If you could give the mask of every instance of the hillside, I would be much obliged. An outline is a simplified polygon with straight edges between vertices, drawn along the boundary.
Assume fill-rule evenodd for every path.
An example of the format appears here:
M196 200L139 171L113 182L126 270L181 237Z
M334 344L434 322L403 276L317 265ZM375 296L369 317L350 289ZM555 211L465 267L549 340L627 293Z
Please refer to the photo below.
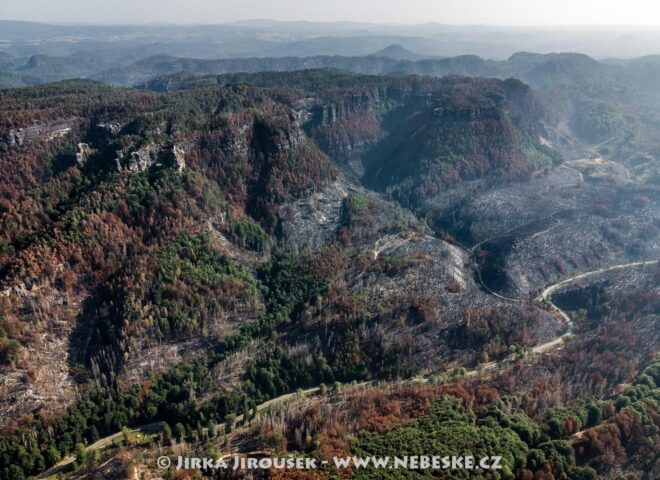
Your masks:
M446 94L428 97L415 108L408 107L393 111L385 120L388 130L387 137L365 157L366 170L363 179L366 184L384 190L413 209L428 197L435 195L445 187L460 180L472 180L484 178L516 180L526 178L534 171L561 161L558 154L542 145L540 138L545 133L544 118L548 118L539 98L525 85L515 80L508 80L504 82L477 81L467 85L458 84Z
M607 476L623 465L635 472L656 438L652 381L640 377L622 400L608 400L652 362L657 343L657 317L658 196L656 187L630 179L604 161L563 162L557 148L569 137L542 94L518 80L359 75L328 69L196 77L184 73L152 80L140 89L112 87L86 79L0 91L0 364L2 377L0 479L36 475L59 464L69 478L124 478L139 470L148 478L160 475L151 458L159 451L172 455L200 451L299 451L323 457L333 452L382 454L402 439L416 452L411 439L441 427L455 440L446 452L462 451L470 437L486 452L502 448L510 475L563 475L570 479L593 478L592 467ZM338 420L328 426L302 406L274 425L246 423L236 438L229 434L239 414L243 421L299 389L318 388L315 409L339 398L342 384L385 381L394 386L416 375L434 386L390 391L377 385L359 401L369 406L355 431L347 426L355 415L347 401L322 418ZM583 427L609 429L635 427L636 436L611 435L621 446L617 458L600 459L597 430L579 451L565 442ZM579 289L557 301L568 314L537 292L554 284ZM102 459L84 447L107 437L125 445L117 451L107 439ZM122 428L148 426L161 432L144 442ZM589 420L585 403L593 397L601 414ZM628 405L645 415L635 424ZM523 376L506 375L513 361ZM575 335L575 343L553 350ZM592 376L575 373L582 365Z
M370 56L375 57L381 57L388 58L396 60L417 60L425 57L409 50L399 44L391 44L384 48L370 55Z
M547 107L557 120L557 134L566 137L565 144L559 143L555 146L572 159L598 154L622 163L636 176L649 182L656 182L658 177L657 154L658 126L656 92L651 79L657 64L657 57L617 62L599 62L585 55L569 53L545 54L517 53L505 61L486 60L474 55L437 59L404 60L378 56L358 57L329 56L208 60L181 59L161 56L145 59L137 63L95 74L94 78L111 83L132 84L143 82L151 89L171 80L153 78L175 72L185 72L197 75L239 72L288 71L312 68L328 68L373 75L422 75L436 77L455 75L477 77L518 78L542 92Z
M453 343L418 342L413 349L417 321L441 338L457 321L441 311L416 276L432 272L441 285L459 282L476 304L505 323L514 321L499 304L480 292L453 247L432 237L425 225L374 194L350 185L339 171L347 166L341 152L384 139L387 114L397 109L433 111L435 99L451 97L475 110L482 108L481 83L467 79L384 78L313 71L268 78L271 88L241 84L207 85L165 94L108 87L84 80L1 92L2 184L2 318L3 416L37 415L30 428L49 428L47 417L69 407L76 391L83 392L81 401L112 391L121 396L105 405L115 420L92 424L99 434L139 419L169 417L176 402L124 409L121 402L132 402L136 386L166 375L182 360L197 362L199 393L205 409L217 403L227 414L239 398L265 399L315 382L390 376L433 367L424 358L471 361L475 351L454 348ZM283 233L318 227L293 212L314 195L326 196L337 187L347 192L333 200L337 212L328 237L313 251L288 250ZM540 327L543 312L521 307L519 320L531 331L524 341L546 337L559 328L553 320ZM51 437L61 453L69 453L85 432L71 429L76 417L68 416ZM21 460L25 473L35 473L53 461L35 443L28 449L41 461ZM365 269L373 277L397 279L387 292L371 291L375 283L355 280ZM383 250L397 236L407 249L367 260L365 252ZM455 257L459 275L443 273L435 255ZM452 297L442 286L438 292L458 313L469 297ZM361 318L346 289L362 289ZM527 102L516 89L509 91L511 104ZM396 318L411 317L403 338ZM509 342L518 339L511 324L502 330ZM265 381L263 376L268 370L289 377ZM363 337L360 324L381 332ZM499 164L481 172L495 177ZM504 83L492 80L490 89L504 88ZM318 322L332 324L330 330L314 327ZM175 387L166 382L160 395ZM483 107L498 110L503 105L489 104ZM23 428L11 422L4 428Z
M4 86L32 85L49 81L80 76L118 85L144 84L153 88L176 88L183 74L196 75L242 74L274 71L289 72L304 69L335 69L370 75L422 75L436 77L459 75L475 77L517 78L542 92L547 108L555 118L556 134L566 137L564 142L554 145L572 160L598 155L620 163L636 177L650 183L657 183L660 122L657 111L660 104L654 82L659 63L656 55L636 59L597 61L587 55L574 53L556 53L542 54L519 52L504 60L490 60L474 55L441 58L412 56L403 44L389 44L380 53L360 56L340 55L316 55L225 58L220 59L183 57L169 54L147 55L137 59L134 52L129 55L93 55L86 52L57 57L41 54L28 57L13 57L5 54L0 69L0 80Z

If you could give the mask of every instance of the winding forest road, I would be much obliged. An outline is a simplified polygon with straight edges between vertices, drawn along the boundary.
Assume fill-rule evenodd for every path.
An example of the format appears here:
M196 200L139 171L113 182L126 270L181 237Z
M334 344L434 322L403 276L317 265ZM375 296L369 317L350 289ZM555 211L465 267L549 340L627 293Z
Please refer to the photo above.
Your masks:
M533 348L533 352L541 354L545 353L560 344L566 339L573 335L574 327L574 323L568 314L553 303L550 299L551 295L558 290L566 286L581 280L607 272L642 266L650 266L658 263L660 260L651 260L649 261L641 261L607 267L576 275L551 285L547 287L536 297L535 301L548 301L552 309L556 312L566 321L568 328L565 333L551 341L537 346Z
M616 265L598 269L573 276L545 287L534 300L540 302L547 301L553 310L564 319L568 327L563 334L549 341L531 348L534 354L545 354L562 344L565 340L573 335L574 329L574 324L569 315L550 300L552 294L562 288L581 280L604 273L624 269L657 264L660 260L649 260ZM300 391L285 394L267 401L257 406L255 411L260 412L270 407L299 397L316 393L322 388L319 386ZM57 464L37 477L43 479L60 473L75 460L75 456L69 455L63 459ZM99 440L88 446L85 450L101 449L105 448L124 434L120 431ZM479 368L465 372L465 376L475 376L480 373L502 368L498 362L493 361L483 364ZM160 431L160 422L153 422L129 430L130 433L155 433ZM392 382L400 384L408 382L427 383L431 382L431 377L409 379ZM375 381L363 381L355 386L365 386L375 383ZM237 415L234 423L243 422L243 415ZM225 423L218 423L215 428L220 429L225 428ZM522 301L514 299L507 299L491 291L496 296L507 300ZM450 374L457 369L453 369L442 373L446 375Z

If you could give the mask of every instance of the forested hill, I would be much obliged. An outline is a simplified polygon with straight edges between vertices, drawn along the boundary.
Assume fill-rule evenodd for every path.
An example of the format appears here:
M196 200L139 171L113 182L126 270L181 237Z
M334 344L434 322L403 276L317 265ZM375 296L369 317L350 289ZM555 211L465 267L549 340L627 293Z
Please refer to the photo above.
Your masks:
M142 89L120 88L82 79L0 92L0 370L3 394L0 398L0 480L35 476L71 453L91 470L101 466L86 455L84 446L129 426L165 421L175 425L177 441L204 448L210 437L201 425L232 424L237 413L249 419L258 404L302 388L350 381L393 380L454 370L509 359L566 334L565 320L543 301L528 301L541 286L607 264L627 265L657 257L657 196L652 189L589 182L574 168L556 168L562 159L553 147L563 141L562 121L541 94L519 80L411 76L377 77L327 69L201 77L178 75L155 80ZM555 419L530 437L525 432L537 429L515 409L475 417L453 401L441 401L438 408L454 411L444 418L424 392L412 393L413 406L382 413L396 423L419 416L419 432L427 436L430 425L460 422L460 439L491 438L494 431L522 426L506 436L523 452L507 460L510 471L524 476L586 478L565 438L582 425L598 425L602 417L580 423L550 408L598 395L601 399L632 378L651 357L658 333L651 285L657 283L657 268L647 265L603 286L591 296L607 322L590 324L582 314L576 324L588 334L563 357L548 358L524 403L528 415ZM397 430L381 438L362 438L350 448L346 436L333 443L339 451L382 452L417 432ZM517 385L503 379L498 390L433 389L456 393L488 403L504 392L516 393ZM438 193L448 193L456 207L442 220L427 205ZM485 240L513 236L522 220L519 248L497 250ZM288 445L308 451L324 443L300 430ZM653 388L647 378L627 394L642 402ZM491 291L479 273L518 296L514 301ZM658 436L651 430L623 443L635 446ZM126 478L129 462L118 455L116 478ZM463 231L473 251L448 237ZM618 290L621 280L635 286L629 299ZM162 448L169 448L171 427L163 423ZM264 440L279 451L287 434ZM372 416L363 424L377 432L380 420ZM628 232L639 232L639 241L626 247ZM623 411L622 426L635 423ZM547 400L532 401L537 392ZM527 373L536 380L535 365Z
M363 259L350 245L388 231L424 232L424 226L373 196L340 197L345 245L334 241L318 255L281 252L274 247L282 238L284 210L327 188L355 166L361 155L375 148L392 150L382 161L382 174L369 174L380 187L425 178L442 185L465 178L520 179L552 158L526 156L524 151L539 147L538 132L543 126L544 112L531 89L518 81L412 77L374 77L326 71L254 76L252 83L202 80L168 93L112 87L90 81L69 81L30 88L0 90L0 365L4 380L3 415L21 418L25 414L61 412L81 390L84 398L103 398L106 391L131 394L103 404L109 411L103 419L89 419L97 435L137 420L188 415L177 409L198 408L178 401L174 385L156 389L165 396L149 407L134 405L135 386L186 358L199 358L205 368L247 348L259 338L277 339L276 329L297 320L315 299L321 300L335 278L363 268ZM344 331L339 321L332 337L346 336L346 342L318 344L313 375L304 364L284 367L292 359L277 349L269 364L229 368L229 376L253 376L242 393L224 393L215 408L228 414L255 384L254 399L264 399L317 379L347 379L394 375L418 360L384 341L373 346L374 338L362 337L354 325ZM53 427L45 416L26 421L28 429L51 438L45 444L30 435L20 467L27 474L37 473L93 430L69 424L77 415ZM407 171L396 170L393 159L397 149L406 150ZM331 311L351 322L350 307L340 301ZM276 376L300 370L297 378L264 380L264 372L274 370ZM385 227L364 216L364 207L379 212ZM404 265L386 263L377 267L397 275ZM3 456L18 446L14 440L0 441ZM353 349L364 350L358 363L349 362ZM374 160L364 164L368 172L379 169ZM496 149L487 145L504 131ZM331 238L339 234L340 225L332 225ZM354 240L347 240L351 227L356 229ZM10 460L1 455L2 471ZM392 132L400 139L391 144Z
M337 178L340 170L350 171L364 156L367 179L379 188L399 188L401 201L415 202L418 188L430 190L462 179L485 178L500 180L520 179L554 159L538 141L544 111L529 88L517 81L370 77L324 71L255 76L254 82L268 87L202 81L184 90L165 94L110 87L88 81L76 81L0 92L0 133L1 143L0 206L2 214L1 281L6 293L48 285L94 293L85 306L93 320L73 336L87 346L75 355L82 364L93 365L98 376L121 369L122 359L134 338L151 335L161 338L209 330L205 319L214 318L213 308L239 308L256 316L262 304L251 277L230 262L219 274L234 286L216 297L210 311L188 315L194 301L179 290L187 307L174 303L155 325L136 305L157 301L166 293L148 284L167 274L160 260L181 254L163 247L189 233L201 234L210 224L240 244L262 251L269 235L280 232L280 204L309 196ZM20 320L21 302L9 302L3 322L10 339L29 350L34 330ZM128 310L137 320L129 327L122 325ZM20 356L14 348L3 360L9 364ZM398 166L397 151L405 151L405 162Z
M137 59L126 58L121 61L103 56L98 59L86 52L59 58L42 55L21 59L5 55L0 58L0 86L32 85L72 77L86 77L117 85L145 85L151 89L165 90L176 89L187 76L229 74L244 71L237 76L247 78L247 74L272 71L291 72L308 69L334 69L366 75L420 75L436 77L459 75L474 77L517 78L543 93L548 108L562 121L560 128L570 132L576 140L565 147L573 159L597 154L623 164L635 177L651 183L657 182L660 174L656 157L660 144L658 109L660 105L655 79L660 72L660 63L657 56L626 60L598 60L579 53L560 53L542 54L519 52L504 60L488 60L475 55L465 55L443 58L418 58L395 45L371 55L361 56L322 55L293 57L252 57L213 59L199 59L160 54Z
M488 175L513 179L556 161L556 155L540 143L546 126L556 120L547 112L540 96L522 82L463 78L395 77L366 76L326 70L308 70L288 73L235 74L217 77L191 77L182 75L155 80L142 90L116 89L89 82L68 82L26 90L6 90L0 94L4 105L1 132L8 145L23 141L21 137L38 138L60 123L82 135L92 148L114 148L120 145L127 154L143 145L163 145L168 141L198 144L210 132L232 130L236 118L259 117L253 122L263 122L296 145L307 137L337 163L345 166L357 157L366 171L368 183L384 188L418 176L449 182ZM126 147L125 136L140 137L133 147ZM405 160L395 165L398 153L403 147ZM101 162L91 162L98 168L115 168ZM152 93L151 89L174 93ZM112 133L101 133L103 127Z
M536 169L552 163L557 157L539 142L545 112L532 91L520 82L491 80L372 77L324 71L307 71L288 74L261 74L249 80L268 87L202 80L182 90L165 94L110 87L88 81L74 81L0 92L0 136L1 140L0 209L2 215L1 282L7 294L48 285L94 295L86 304L92 323L73 335L87 346L76 354L81 364L94 365L97 376L121 369L121 360L135 338L155 334L156 339L208 330L213 311L189 313L195 302L180 292L187 307L174 303L155 325L137 306L162 298L165 293L149 283L168 275L162 260L172 261L181 252L165 245L191 233L200 234L212 225L239 244L263 251L269 235L277 235L281 226L279 206L319 191L343 172L365 169L367 181L380 189L399 189L398 198L411 204L445 185L464 179L490 178L496 181L523 179ZM239 308L256 316L261 307L260 296L249 275L231 263L218 273L234 286L215 297L213 308ZM10 339L29 350L34 330L20 320L21 302L9 302L3 322ZM128 310L139 319L129 327L122 324ZM11 363L20 356L14 346L3 362ZM185 240L180 248L191 248Z
M572 134L573 140L566 145L565 151L572 159L597 154L621 163L637 178L653 183L658 181L660 168L656 160L660 135L658 112L660 101L654 80L660 72L658 56L622 61L598 61L588 56L576 53L538 54L520 52L505 61L490 61L471 55L440 59L400 60L383 57L324 57L269 59L237 59L210 61L182 60L163 57L147 59L135 65L107 72L108 77L98 76L102 80L129 83L143 81L146 87L161 90L174 89L190 81L190 75L208 73L281 71L322 67L367 74L408 75L412 74L439 77L449 75L463 75L473 77L517 78L541 92L548 110L560 121L560 130ZM249 78L247 74L223 75L227 79ZM157 77L168 73L172 74L162 78Z
M552 128L558 119L548 111L540 94L518 80L470 79L463 77L448 77L441 79L426 77L386 77L349 74L334 70L308 70L296 72L268 72L199 77L181 74L154 79L141 87L146 90L163 91L185 91L222 85L248 83L271 89L284 84L316 97L299 101L295 106L304 122L306 130L321 148L340 164L355 171L367 185L387 191L412 208L423 199L438 192L442 187L457 181L487 177L513 180L527 177L531 172L558 162L561 157L547 145L546 136L554 134Z

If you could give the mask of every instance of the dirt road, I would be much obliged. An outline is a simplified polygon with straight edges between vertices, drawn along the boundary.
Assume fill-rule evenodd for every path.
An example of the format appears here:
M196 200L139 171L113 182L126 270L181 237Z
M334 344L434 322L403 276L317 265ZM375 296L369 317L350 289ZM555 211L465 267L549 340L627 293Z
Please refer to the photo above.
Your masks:
M567 339L573 335L574 325L569 315L549 300L552 293L577 281L611 271L656 264L659 260L650 260L623 264L602 268L574 276L548 286L536 297L537 301L548 301L552 309L566 321L568 327L565 333L545 343L533 347L532 351L537 354L545 354L562 344ZM262 403L256 407L257 413L270 407L293 399L297 397L317 393L322 387L318 386L298 392L288 393ZM75 460L75 456L68 456L38 477L46 478L60 472ZM123 432L117 432L95 442L87 447L87 450L94 449L102 449L108 446L116 439L122 436ZM501 367L497 362L490 362L480 366L480 368L465 372L465 376L475 376L480 373L491 371ZM154 433L159 431L161 422L155 422L129 430L133 433ZM404 379L393 383L401 383L413 381L420 383L429 383L431 378ZM372 381L366 381L357 384L357 386L364 386L375 383ZM237 415L235 422L243 422L243 415ZM218 423L215 428L224 429L226 423ZM444 374L451 374L453 370L444 372Z

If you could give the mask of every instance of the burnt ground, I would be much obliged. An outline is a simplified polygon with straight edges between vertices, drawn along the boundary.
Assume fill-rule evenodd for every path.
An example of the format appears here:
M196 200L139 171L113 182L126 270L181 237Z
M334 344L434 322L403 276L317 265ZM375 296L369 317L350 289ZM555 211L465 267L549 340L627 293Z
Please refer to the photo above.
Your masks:
M469 246L479 261L483 279L490 289L505 296L518 299L528 299L544 286L583 272L591 271L602 267L660 258L660 197L657 187L593 181L571 167L562 166L548 173L539 174L529 182L493 187L481 186L462 193L459 198L454 190L432 200L429 205L441 212L439 226L444 230ZM453 210L450 217L441 213Z

